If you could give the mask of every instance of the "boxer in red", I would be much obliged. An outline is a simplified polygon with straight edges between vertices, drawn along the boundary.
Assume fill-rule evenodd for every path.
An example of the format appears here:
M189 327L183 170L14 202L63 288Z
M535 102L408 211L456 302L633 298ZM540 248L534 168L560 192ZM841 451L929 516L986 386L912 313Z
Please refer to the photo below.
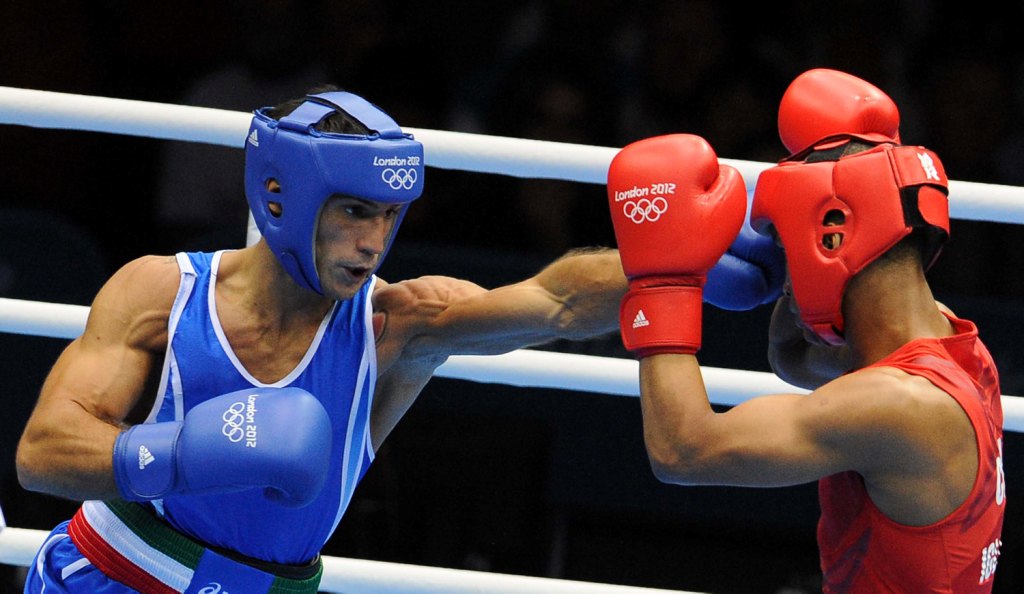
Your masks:
M645 139L621 149L608 172L608 192L611 214L629 289L621 305L620 324L624 345L639 357L644 436L652 468L662 481L690 485L786 486L818 480L821 508L818 536L825 593L991 593L1000 547L1006 496L1002 470L1002 419L998 373L972 322L960 319L935 301L924 274L949 234L946 175L937 156L926 148L899 144L899 113L892 101L872 84L842 72L820 69L804 73L787 88L779 112L780 136L792 155L759 176L749 218L756 231L775 237L786 251L790 291L777 302L772 322L770 360L779 376L813 392L760 396L719 414L710 407L696 355L701 345L701 297L706 274L743 223L746 205L742 179L731 167L720 165L711 147L699 136L675 135ZM658 220L631 220L619 203L633 188L664 188Z

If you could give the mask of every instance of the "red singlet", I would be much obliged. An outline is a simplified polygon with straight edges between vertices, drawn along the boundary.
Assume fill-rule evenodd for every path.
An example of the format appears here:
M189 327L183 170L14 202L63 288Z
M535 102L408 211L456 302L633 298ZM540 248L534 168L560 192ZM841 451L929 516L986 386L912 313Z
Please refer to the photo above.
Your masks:
M991 593L1000 546L1005 506L1005 485L1002 464L1002 413L998 375L991 356L979 339L974 323L950 317L957 334L943 339L917 339L872 366L893 367L926 379L952 396L967 414L975 433L979 455L978 473L973 487L965 502L940 522L920 527L902 525L886 517L872 502L858 473L848 471L819 480L819 497L822 514L817 527L825 594L870 593Z

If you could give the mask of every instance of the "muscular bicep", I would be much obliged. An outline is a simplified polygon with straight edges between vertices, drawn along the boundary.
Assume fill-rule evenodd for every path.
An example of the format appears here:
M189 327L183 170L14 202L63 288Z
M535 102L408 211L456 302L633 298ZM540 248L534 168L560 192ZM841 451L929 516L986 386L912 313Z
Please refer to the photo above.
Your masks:
M94 301L84 334L69 344L55 363L44 383L37 403L23 433L18 451L19 477L27 488L76 499L114 495L111 471L111 453L114 440L133 410L150 406L153 401L143 402L147 389L152 386L166 337L166 315L173 297L176 265L147 261L129 265L110 280Z
M59 407L68 406L117 427L129 417L142 395L140 387L146 384L153 361L152 354L143 351L111 345L90 344L88 334L70 343L58 359L44 383L36 409L42 416Z
M886 415L884 399L874 398L870 382L858 382L842 378L808 395L784 394L754 398L722 412L715 412L708 406L694 361L689 368L669 361L647 370L648 379L642 384L646 441L654 470L663 481L684 484L707 484L768 487L801 484L845 470L868 471L890 447L878 421Z
M706 429L707 445L701 452L705 459L700 482L729 485L770 487L803 484L848 468L852 465L846 454L823 430L823 424L828 423L827 417L816 412L813 397L789 394L759 397L745 402L716 416Z
M118 424L127 419L138 406L146 388L151 387L167 342L167 323L178 283L178 268L172 258L147 258L129 264L111 279L93 302L85 331L62 354L44 385L41 402L58 401L71 401L97 418Z

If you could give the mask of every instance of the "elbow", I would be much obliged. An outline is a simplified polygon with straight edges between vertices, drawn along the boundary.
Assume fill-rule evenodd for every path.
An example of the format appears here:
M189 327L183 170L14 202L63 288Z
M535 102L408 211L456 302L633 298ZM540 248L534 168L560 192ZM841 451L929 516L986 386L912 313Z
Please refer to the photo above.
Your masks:
M661 458L657 458L649 454L648 458L652 472L656 479L661 482L667 484L688 485L693 484L686 479L685 473L681 473L677 466Z
M684 422L661 422L661 417L657 415L645 416L644 442L652 472L659 481L679 485L698 485L715 484L716 472L725 444L717 430L718 415L709 409L704 413L690 413Z
M15 459L16 472L18 481L22 488L28 491L48 493L52 493L54 486L52 472L52 455L46 452L44 446L44 439L38 438L33 438L31 429L27 429L18 444Z
M26 445L24 440L19 445L16 455L16 470L18 481L22 488L28 491L42 492L46 490L46 481L37 460L38 456L33 455L31 446Z
M660 482L685 486L710 484L710 479L708 471L707 457L700 448L682 444L654 443L649 438L646 443L649 463L653 474Z

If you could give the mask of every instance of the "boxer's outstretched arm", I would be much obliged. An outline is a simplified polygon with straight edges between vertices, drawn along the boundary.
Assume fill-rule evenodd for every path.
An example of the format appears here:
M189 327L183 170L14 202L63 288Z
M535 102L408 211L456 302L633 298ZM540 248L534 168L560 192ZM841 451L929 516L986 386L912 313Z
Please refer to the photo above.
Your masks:
M378 449L412 404L437 367L444 363L449 356L463 354L498 354L560 338L581 339L615 331L617 327L618 309L626 284L617 251L604 249L570 253L549 265L535 276L521 282L488 291L472 282L447 277L429 276L381 286L374 294L375 324L377 339L378 379L371 417L373 448Z
M113 476L111 454L115 440L123 428L122 423L138 403L166 345L166 323L179 281L179 271L173 257L145 257L127 264L108 281L94 300L84 333L69 344L56 362L44 384L39 399L22 435L17 454L17 468L20 481L25 488L72 499L110 498L118 495Z
M527 280L490 291L464 295L431 320L418 344L421 353L444 354L497 354L558 339L582 340L616 332L620 305L628 289L618 250L590 248L570 252ZM785 265L780 252L770 240L750 231L735 238L728 252L714 263L705 287L705 301L725 309L743 310L771 302L780 294Z
M488 291L473 283L447 277L426 277L380 286L374 295L375 323L377 334L378 381L372 417L374 448L379 446L411 405L436 368L453 354L498 354L559 339L581 340L617 332L620 303L628 288L618 251L609 249L573 250L527 280ZM768 301L782 289L778 260L763 244L746 237L739 240L709 276L707 287L721 299L714 304L731 309L749 308Z
M616 331L619 304L627 288L617 251L607 249L572 252L550 264L535 276L521 282L487 291L481 289L464 291L424 321L406 347L406 355L413 358L426 357L436 358L459 354L497 354L558 339L582 340Z

